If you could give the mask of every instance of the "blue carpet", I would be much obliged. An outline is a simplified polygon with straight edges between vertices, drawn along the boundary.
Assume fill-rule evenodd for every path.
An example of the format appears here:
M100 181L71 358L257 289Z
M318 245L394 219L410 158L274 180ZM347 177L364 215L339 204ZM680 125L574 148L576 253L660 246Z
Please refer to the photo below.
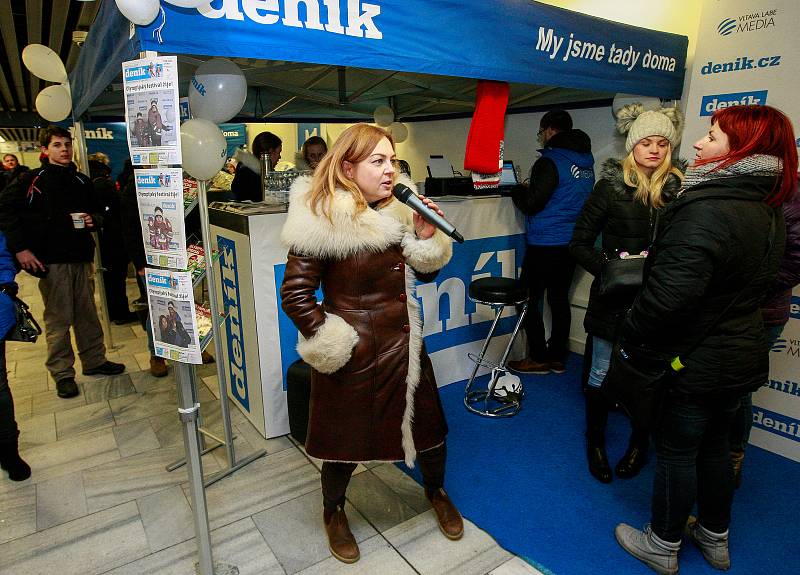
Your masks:
M579 385L581 356L571 355L566 375L524 376L525 392L524 407L516 417L494 420L469 413L462 404L464 384L458 383L439 389L450 429L448 440L448 462L446 488L464 515L492 535L500 545L525 559L545 573L564 575L595 574L648 574L653 572L621 550L612 533L620 521L639 527L648 522L655 455L637 478L601 484L588 474L585 457L583 397ZM751 445L745 461L743 483L734 500L730 545L732 561L731 574L759 573L780 574L797 573L800 566L800 550L794 533L800 516L800 499L795 488L800 478L800 465ZM607 434L607 448L612 468L627 446L629 427L622 413L611 413ZM679 561L682 574L716 574L689 540L684 542ZM409 473L420 481L416 470Z

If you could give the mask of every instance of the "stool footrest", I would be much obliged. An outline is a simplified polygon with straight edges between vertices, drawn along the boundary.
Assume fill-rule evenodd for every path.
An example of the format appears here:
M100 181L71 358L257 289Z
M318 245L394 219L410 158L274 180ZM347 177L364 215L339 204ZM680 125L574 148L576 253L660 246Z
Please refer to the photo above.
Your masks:
M507 372L505 365L502 366L498 363L490 360L485 357L482 358L477 354L468 351L467 356L468 358L479 366L487 368L491 370L499 370L503 372Z

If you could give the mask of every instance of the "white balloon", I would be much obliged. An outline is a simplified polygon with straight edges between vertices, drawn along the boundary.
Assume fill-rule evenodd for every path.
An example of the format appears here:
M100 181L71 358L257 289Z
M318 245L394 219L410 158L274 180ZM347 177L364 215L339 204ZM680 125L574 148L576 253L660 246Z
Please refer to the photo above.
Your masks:
M67 78L67 74L63 63L58 54L48 47L41 44L29 44L23 49L22 56L22 60L27 69L34 75L46 81L61 83L66 82Z
M399 143L403 142L407 139L408 135L408 130L406 126L402 123L398 122L393 122L388 126L388 130L391 134L395 143Z
M69 92L65 86L59 84L47 87L38 93L35 104L37 111L42 118L52 122L57 122L65 119L71 114L72 108L72 102Z
M377 107L374 111L373 115L375 122L379 126L384 127L388 127L394 120L394 113L392 109L388 106L383 105Z
M189 8L196 8L204 4L208 4L210 0L163 0L167 3L180 7Z
M189 108L193 117L206 119L216 124L226 122L238 114L244 105L247 94L247 83L243 73L235 63L225 58L212 58L199 66L192 77L189 88Z
M183 169L193 177L199 180L208 180L218 173L223 166L227 157L227 143L224 136L216 124L204 119L196 118L187 121L181 125L181 141L183 161Z
M658 110L661 106L661 101L658 97L645 96L630 94L619 93L615 95L612 104L612 113L615 117L620 109L626 105L637 103L641 103L645 110Z
M149 24L154 21L158 14L160 9L160 5L158 0L115 0L118 8L122 15L135 24L144 26Z

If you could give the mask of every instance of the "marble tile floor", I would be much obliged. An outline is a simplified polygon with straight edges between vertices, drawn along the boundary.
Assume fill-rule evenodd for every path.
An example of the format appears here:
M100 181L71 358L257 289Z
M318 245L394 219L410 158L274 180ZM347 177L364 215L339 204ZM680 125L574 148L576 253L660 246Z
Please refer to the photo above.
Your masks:
M45 339L34 344L8 343L7 352L9 379L21 432L20 447L33 470L32 478L16 484L0 473L0 574L26 575L117 574L192 575L197 556L186 472L184 468L168 473L164 466L183 457L182 431L176 413L176 392L172 370L166 379L151 378L145 332L138 326L112 326L115 348L108 353L109 359L126 363L127 373L112 377L84 377L76 365L82 395L70 400L59 399L45 369ZM431 509L418 484L392 464L359 466L352 481L346 510L363 556L354 566L338 562L328 551L322 522L319 464L286 436L266 441L233 405L231 415L238 456L265 448L267 455L206 489L214 556L216 562L237 566L240 574L409 574L508 575L539 574L537 570L498 546L489 534L467 520L464 539L454 543L440 535ZM212 432L221 433L215 366L198 366L203 424ZM21 296L41 319L41 301L34 281L20 274ZM226 467L225 453L220 448L203 457L204 472L209 474ZM137 298L135 284L130 285L132 299Z

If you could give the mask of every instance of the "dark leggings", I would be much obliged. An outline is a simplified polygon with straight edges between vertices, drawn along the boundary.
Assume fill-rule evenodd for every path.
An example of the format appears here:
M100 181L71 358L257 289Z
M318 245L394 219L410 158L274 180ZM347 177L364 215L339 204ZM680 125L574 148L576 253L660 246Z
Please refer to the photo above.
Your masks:
M0 445L15 443L18 436L18 429L14 414L14 406L10 388L8 382L6 368L6 342L0 339Z
M344 507L346 490L352 474L356 467L357 463L331 462L325 461L322 466L321 477L324 510L332 512L340 506ZM427 492L433 492L443 487L446 461L446 444L436 447L417 454L417 459L423 479L424 486Z

